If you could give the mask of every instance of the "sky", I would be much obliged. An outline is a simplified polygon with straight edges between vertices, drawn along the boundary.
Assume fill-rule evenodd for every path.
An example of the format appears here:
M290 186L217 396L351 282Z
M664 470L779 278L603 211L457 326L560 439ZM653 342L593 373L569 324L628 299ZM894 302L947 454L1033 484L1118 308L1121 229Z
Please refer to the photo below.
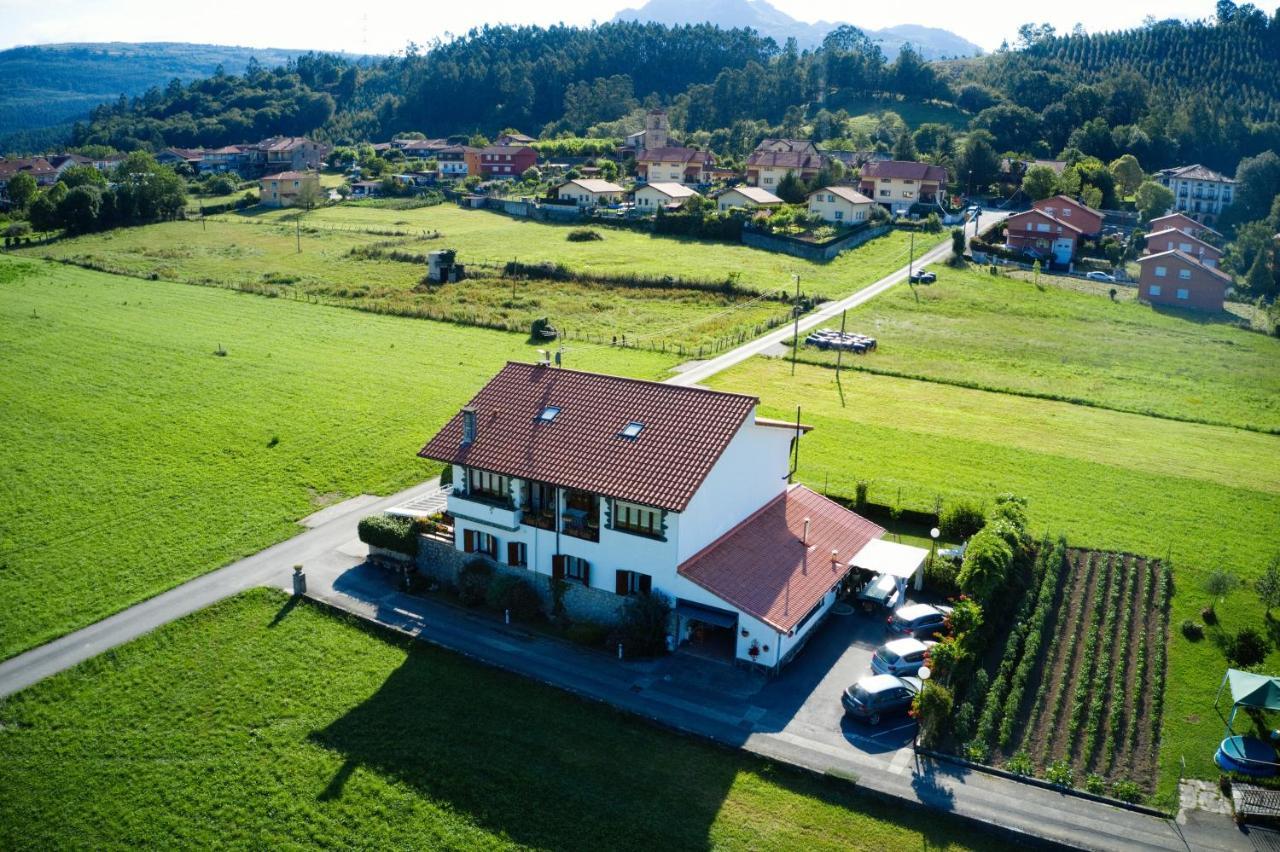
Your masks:
M609 20L618 10L642 5L643 0L492 0L482 3L425 2L398 5L321 3L305 5L236 0L186 6L162 0L0 0L0 48L53 42L172 41L387 54L402 51L409 40L421 44L486 23L572 24L582 25ZM800 20L846 22L869 29L908 23L946 28L990 50L1006 39L1013 43L1019 23L1047 21L1063 32L1080 23L1091 32L1136 27L1148 13L1163 18L1207 18L1213 14L1213 0L1169 0L1140 7L1129 0L1077 0L1069 4L1032 4L1005 2L956 2L952 0L914 0L910 3L851 4L846 0L772 0L779 9Z

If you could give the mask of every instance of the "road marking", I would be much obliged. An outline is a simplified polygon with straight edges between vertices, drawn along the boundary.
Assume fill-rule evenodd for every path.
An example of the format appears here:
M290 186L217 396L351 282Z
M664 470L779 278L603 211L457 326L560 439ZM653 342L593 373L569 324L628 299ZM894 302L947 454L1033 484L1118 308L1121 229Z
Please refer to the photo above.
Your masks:
M889 772L900 775L904 772L908 764L912 761L914 754L914 750L909 748L901 748L895 755L890 763Z

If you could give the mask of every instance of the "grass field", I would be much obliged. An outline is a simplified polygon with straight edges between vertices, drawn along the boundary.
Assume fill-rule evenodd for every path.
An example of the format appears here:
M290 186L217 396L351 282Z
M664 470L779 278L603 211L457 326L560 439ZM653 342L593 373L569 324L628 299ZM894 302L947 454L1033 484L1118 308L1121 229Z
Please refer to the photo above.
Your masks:
M375 311L460 322L510 330L526 330L534 318L547 317L574 339L611 340L615 335L649 348L725 347L745 334L753 336L790 317L787 304L756 298L759 292L793 291L792 272L800 274L802 291L832 296L855 291L906 263L908 235L893 232L824 265L735 245L703 243L602 228L603 241L568 242L569 226L520 221L495 213L442 205L401 210L361 205L343 205L316 210L306 217L299 251L293 211L261 211L212 217L206 222L171 222L66 240L27 253L113 272L312 299ZM514 258L526 263L555 262L587 274L671 276L697 281L724 282L730 273L738 273L744 292L730 294L678 287L626 288L606 283L512 280L502 276L499 266ZM459 261L469 265L470 279L459 284L423 286L425 252L445 247L459 249ZM936 240L918 240L921 252Z
M534 352L520 336L159 282L142 281L51 264L0 258L0 459L6 479L0 502L0 598L6 605L0 624L0 659L62 634L297 532L294 521L329 503L363 492L391 493L433 473L414 453L431 434L507 359L533 360ZM656 379L672 362L650 353L575 345L566 363Z
M858 796L853 785L776 767L753 757L664 732L606 708L406 639L382 633L309 603L290 607L281 593L257 589L203 611L31 688L0 705L0 846L11 849L180 847L482 849L899 849L955 850L998 847L993 840L940 813L927 815Z
M1280 432L1280 340L1226 324L1201 321L1189 315L1158 312L1131 299L1112 303L1103 292L1088 292L1088 285L1073 285L1072 289L938 266L939 282L930 286L894 289L847 314L848 329L877 337L878 351L865 357L844 356L843 363L857 369L1075 401L1126 411ZM836 355L805 348L801 357L820 363L835 363Z
M765 414L792 418L799 403L804 421L817 427L804 439L798 476L809 485L851 498L858 480L869 480L872 501L928 510L940 499L970 497L989 502L999 492L1013 492L1028 498L1034 533L1064 533L1074 545L1172 558L1175 580L1171 624L1195 616L1209 601L1201 586L1207 570L1224 566L1247 578L1258 576L1277 548L1273 530L1280 513L1280 437L1236 429L1201 425L946 385L863 373L846 373L843 378L844 407L831 369L801 364L794 378L786 361L757 358L711 380L712 387L760 394ZM1221 724L1212 710L1213 695L1226 663L1214 642L1189 643L1179 635L1172 638L1161 759L1161 793L1169 795L1183 756L1192 774L1208 775ZM1229 630L1261 622L1262 610L1246 589L1218 607ZM1269 663L1280 664L1280 653L1272 652Z

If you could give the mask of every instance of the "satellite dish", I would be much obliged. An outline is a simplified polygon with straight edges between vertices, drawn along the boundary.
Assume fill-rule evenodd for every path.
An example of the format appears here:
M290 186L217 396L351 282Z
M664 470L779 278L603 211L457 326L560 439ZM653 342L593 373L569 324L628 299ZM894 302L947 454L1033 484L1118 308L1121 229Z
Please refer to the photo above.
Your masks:
M930 668L927 666L921 666L918 672L918 676L922 681L926 681L930 678L932 673Z

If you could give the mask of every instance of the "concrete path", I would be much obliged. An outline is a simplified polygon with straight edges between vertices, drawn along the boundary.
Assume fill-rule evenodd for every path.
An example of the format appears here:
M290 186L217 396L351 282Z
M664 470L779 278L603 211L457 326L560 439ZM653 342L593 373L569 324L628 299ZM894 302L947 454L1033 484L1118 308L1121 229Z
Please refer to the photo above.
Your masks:
M696 385L725 370L754 356L762 354L790 339L795 332L795 323L790 323L718 356L693 364L665 382L682 386ZM825 304L815 311L800 318L798 331L802 334L811 329L838 317L844 311L861 305L908 278L908 264L870 285L843 299ZM922 233L918 239L922 252L910 267L916 270L943 260L950 255L952 247L949 231L947 238L925 252L926 236ZM982 211L979 222L970 222L965 225L966 238L975 235L978 227L988 227L1009 215L1004 211Z
M436 479L383 499L365 494L327 508L303 521L310 529L251 556L194 579L100 621L0 663L0 699L38 681L142 635L158 627L252 587L277 584L281 577L287 580L295 563L309 567L318 560L333 559L335 553L353 539L358 518L390 507L414 495L439 486Z

